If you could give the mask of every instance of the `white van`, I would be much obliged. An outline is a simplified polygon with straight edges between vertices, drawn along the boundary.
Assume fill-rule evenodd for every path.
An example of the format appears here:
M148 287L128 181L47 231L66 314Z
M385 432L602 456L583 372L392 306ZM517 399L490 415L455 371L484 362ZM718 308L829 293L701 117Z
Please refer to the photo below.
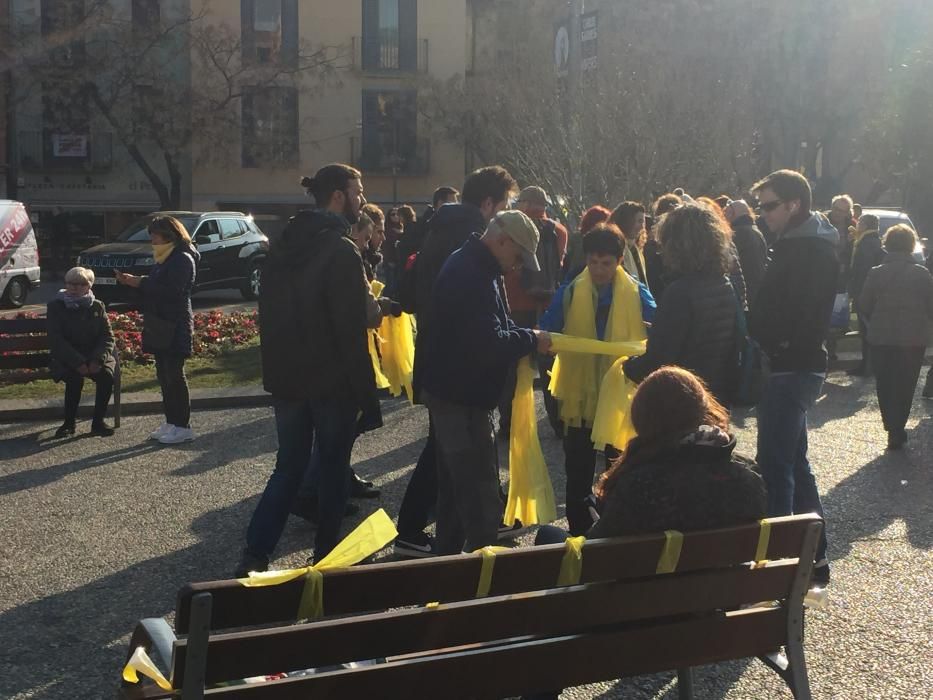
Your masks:
M7 200L0 200L0 306L17 308L21 307L25 302L29 290L38 287L40 280L39 256L37 240L28 214L22 202Z

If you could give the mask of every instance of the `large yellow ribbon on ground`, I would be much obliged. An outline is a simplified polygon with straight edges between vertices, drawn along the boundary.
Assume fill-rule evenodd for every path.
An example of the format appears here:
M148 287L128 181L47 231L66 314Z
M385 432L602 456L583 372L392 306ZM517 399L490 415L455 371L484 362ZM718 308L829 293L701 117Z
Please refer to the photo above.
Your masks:
M397 530L384 510L380 509L371 515L356 528L316 565L286 570L250 573L249 577L238 579L241 584L248 587L268 586L281 584L305 576L306 582L297 614L297 619L315 619L323 616L323 580L322 571L349 567L378 551L397 536Z
M550 391L560 402L559 415L566 427L595 427L597 416L601 418L598 436L602 442L596 445L612 444L622 449L626 444L615 444L631 433L631 429L607 430L609 420L624 414L626 421L629 392L624 390L617 398L616 392L608 394L603 390L604 379L611 374L610 388L616 390L625 386L619 359L644 351L643 346L629 345L646 341L646 332L641 312L641 302L637 283L619 266L613 281L612 299L605 334L606 345L597 345L595 312L598 292L587 269L572 282L566 293L572 295L565 317L564 331L569 338L559 341L555 348L558 352L551 374ZM621 404L614 410L600 409L599 402L608 398ZM622 344L610 349L616 343Z
M556 518L556 507L554 493L538 435L533 386L534 372L529 357L519 360L516 388L512 403L509 449L509 465L510 477L508 498L504 518L505 523L513 523L517 518L524 524L540 524L550 522Z

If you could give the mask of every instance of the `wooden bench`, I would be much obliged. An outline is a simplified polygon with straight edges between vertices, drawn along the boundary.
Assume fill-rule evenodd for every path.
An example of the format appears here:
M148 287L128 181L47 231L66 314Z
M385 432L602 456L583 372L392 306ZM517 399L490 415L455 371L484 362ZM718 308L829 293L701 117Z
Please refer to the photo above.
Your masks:
M47 322L45 318L25 318L21 319L0 319L0 372L14 372L18 370L35 370L37 374L30 374L28 379L51 377L49 367L51 358L49 340L47 330ZM121 411L121 374L119 353L114 350L115 361L113 399L113 416L115 427L120 427Z
M245 587L235 580L190 584L178 593L174 632L161 617L140 621L131 638L128 659L137 647L144 647L183 699L219 696L239 699L324 698L497 698L677 669L681 699L692 697L691 666L758 656L784 679L796 699L811 698L803 649L803 604L822 521L813 514L772 519L764 528L758 524L685 534L674 573L656 573L668 541L664 534L588 541L583 545L580 584L555 587L566 549L563 544L509 550L496 555L487 597L475 597L484 557L478 554L369 565L323 572L324 619L293 625L304 586L303 578L272 587ZM139 684L123 683L121 697L128 699L173 697L147 680ZM313 668L320 673L259 683L217 687L226 681ZM363 667L326 669L335 665L376 658L381 662Z

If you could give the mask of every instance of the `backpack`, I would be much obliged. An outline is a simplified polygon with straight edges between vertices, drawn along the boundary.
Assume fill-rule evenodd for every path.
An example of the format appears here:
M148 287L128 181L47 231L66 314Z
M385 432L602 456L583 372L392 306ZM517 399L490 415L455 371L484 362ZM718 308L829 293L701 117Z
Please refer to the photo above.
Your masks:
M522 287L531 297L550 297L557 289L561 280L561 261L555 222L548 219L534 221L539 233L539 240L536 255L541 270L537 272L522 268L520 282Z
M770 362L768 357L755 340L750 336L747 325L747 318L737 290L732 286L736 308L736 321L737 333L735 369L735 376L733 398L735 404L741 406L754 406L760 401L770 372Z

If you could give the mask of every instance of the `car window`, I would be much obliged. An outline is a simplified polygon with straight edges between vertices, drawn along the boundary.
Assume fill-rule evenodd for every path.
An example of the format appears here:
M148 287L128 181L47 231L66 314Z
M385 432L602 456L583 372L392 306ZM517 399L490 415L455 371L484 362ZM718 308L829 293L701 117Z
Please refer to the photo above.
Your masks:
M220 219L219 222L222 238L225 240L237 237L242 234L242 230L240 227L240 222L236 219Z
M221 241L221 234L216 220L205 220L198 228L194 237L197 244L215 243Z

